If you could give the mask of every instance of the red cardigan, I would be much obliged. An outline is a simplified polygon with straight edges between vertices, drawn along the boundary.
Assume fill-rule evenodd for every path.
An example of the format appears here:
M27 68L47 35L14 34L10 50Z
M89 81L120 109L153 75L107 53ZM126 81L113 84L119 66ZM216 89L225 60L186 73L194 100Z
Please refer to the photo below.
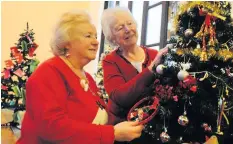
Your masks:
M108 122L111 124L115 124L121 122L125 120L128 112L133 105L144 96L143 94L149 85L153 82L154 78L154 74L147 68L156 56L158 52L155 50L148 48L143 48L146 55L145 60L142 65L143 69L141 73L138 72L133 65L119 53L119 49L115 50L105 57L102 64L103 64L104 85L105 89L109 96L109 101L108 105L110 113Z
M58 57L53 57L40 65L27 81L26 88L26 113L22 124L21 137L16 144L44 144L48 143L71 144L114 144L114 131L113 126L107 125L97 125L91 124L94 119L99 108L96 103L96 100L100 100L98 96L93 96L90 91L86 92L81 87L80 80L66 64ZM97 87L92 77L86 73L92 90L97 91ZM69 87L69 93L67 89L67 84Z

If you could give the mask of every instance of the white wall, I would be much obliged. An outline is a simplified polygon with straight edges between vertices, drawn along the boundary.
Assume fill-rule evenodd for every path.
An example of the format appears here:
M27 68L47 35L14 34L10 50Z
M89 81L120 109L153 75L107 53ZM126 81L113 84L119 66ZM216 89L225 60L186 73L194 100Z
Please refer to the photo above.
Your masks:
M101 38L101 15L104 9L104 1L96 1L94 2L90 2L89 9L90 9L89 12L92 17L93 22L97 29L97 33L98 41L100 42ZM98 62L99 56L98 58L99 54L99 50L98 52L95 60L90 62L85 68L86 71L90 73L93 77L94 79L94 73L96 73L97 69ZM100 43L99 44L100 47ZM100 51L100 48L99 49Z
M1 42L2 40L1 49L1 70L5 65L4 61L10 59L10 47L15 46L15 45L20 37L19 36L26 28L26 23L29 22L29 27L34 30L35 34L35 41L39 46L36 51L37 58L42 62L47 59L53 56L50 50L49 44L51 37L53 28L59 17L62 13L72 10L77 9L83 9L88 11L93 19L93 23L97 26L97 30L100 34L100 15L103 10L103 1L96 1L88 2L90 1L62 2L19 2L14 2L6 1L2 3L2 25ZM96 60L97 61L93 61L85 67L86 70L93 75L96 71L97 67L96 68L97 64L98 56Z

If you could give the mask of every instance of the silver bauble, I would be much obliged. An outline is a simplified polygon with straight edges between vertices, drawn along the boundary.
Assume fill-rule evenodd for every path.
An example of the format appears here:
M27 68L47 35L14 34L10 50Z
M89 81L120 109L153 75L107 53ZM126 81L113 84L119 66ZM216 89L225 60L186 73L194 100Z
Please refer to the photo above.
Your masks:
M184 70L180 70L178 74L177 75L178 79L182 81L183 80L188 76L189 76L189 73L188 72Z
M194 33L192 29L186 29L184 33L185 37L189 37L193 36Z
M161 74L163 74L163 70L165 66L161 64L157 66L156 69L156 73Z
M183 126L186 126L189 122L189 121L186 115L181 115L180 117L179 115L178 122L179 124Z
M166 143L170 141L170 137L166 132L162 132L160 135L160 140L161 138L162 143Z

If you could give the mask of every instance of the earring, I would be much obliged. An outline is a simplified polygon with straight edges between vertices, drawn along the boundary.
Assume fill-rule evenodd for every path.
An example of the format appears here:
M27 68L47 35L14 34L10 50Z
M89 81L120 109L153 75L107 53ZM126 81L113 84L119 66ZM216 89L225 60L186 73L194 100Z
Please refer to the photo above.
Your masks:
M62 49L65 50L63 52L66 58L68 58L70 56L69 49L67 48Z
M65 55L66 59L67 58L71 55L70 54L68 51Z

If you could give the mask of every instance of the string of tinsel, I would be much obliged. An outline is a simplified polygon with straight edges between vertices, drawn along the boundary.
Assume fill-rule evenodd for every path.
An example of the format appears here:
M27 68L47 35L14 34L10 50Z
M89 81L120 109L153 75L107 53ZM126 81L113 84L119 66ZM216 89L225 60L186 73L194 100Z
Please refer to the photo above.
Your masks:
M187 10L195 7L201 5L208 9L209 9L218 14L225 16L227 15L226 11L221 9L219 6L214 3L215 4L209 3L211 2L197 1L192 1L194 2L190 2L183 4L181 4L179 9L177 13L174 18L174 23L175 31L177 31L178 26L179 22L178 21L179 15L183 14L183 13L187 12Z

